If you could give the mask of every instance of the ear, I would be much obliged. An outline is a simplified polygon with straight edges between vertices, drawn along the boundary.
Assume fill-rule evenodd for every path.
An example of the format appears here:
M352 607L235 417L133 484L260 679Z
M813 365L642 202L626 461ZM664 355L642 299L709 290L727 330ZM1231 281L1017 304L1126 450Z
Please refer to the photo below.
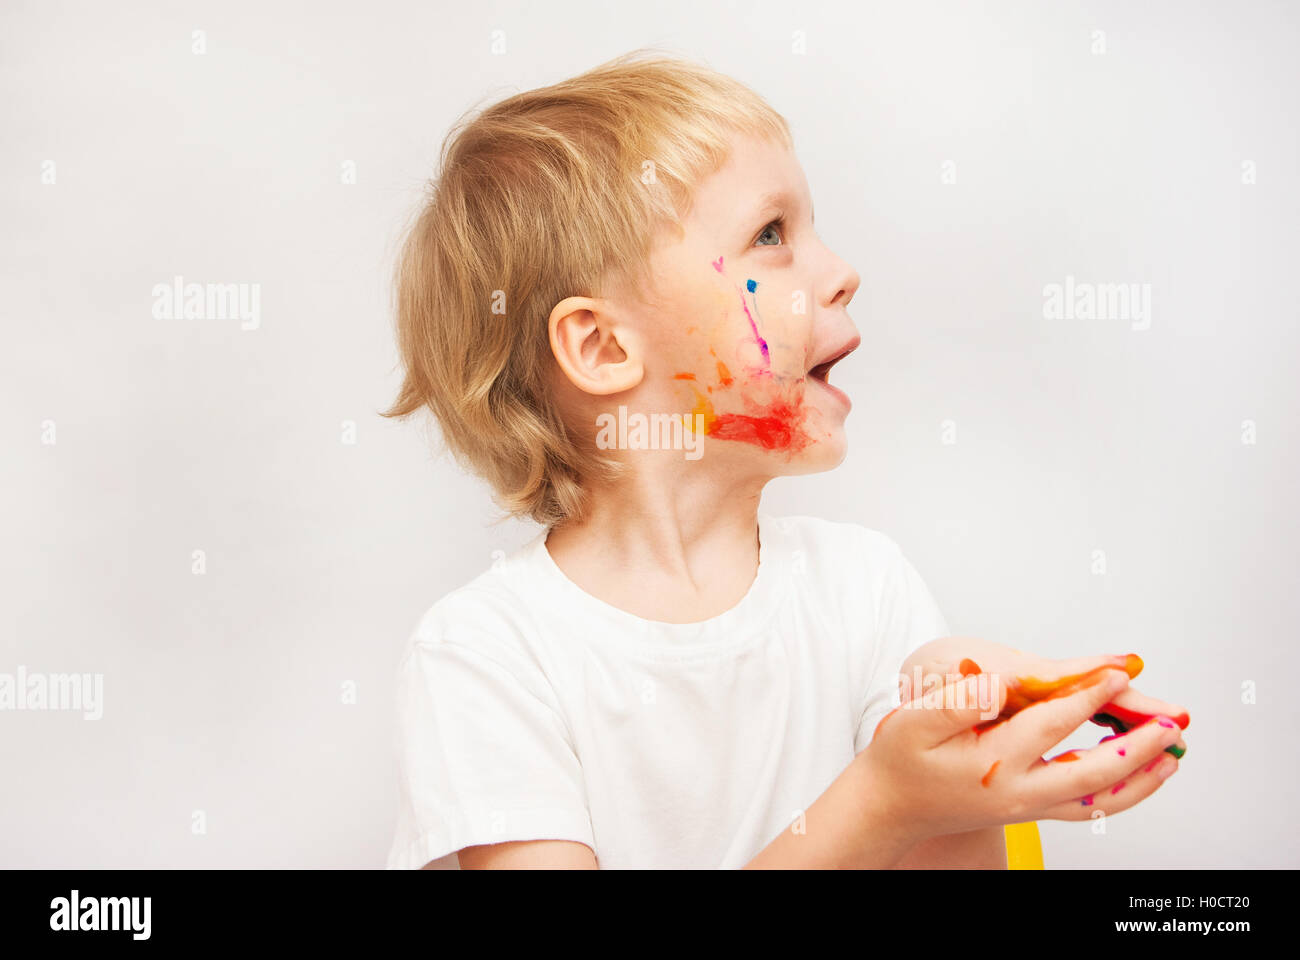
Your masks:
M553 308L548 321L549 340L552 352L565 375L580 390L593 395L610 395L630 390L639 384L644 376L642 352L631 330L617 321L607 302L593 298L576 296L564 299Z

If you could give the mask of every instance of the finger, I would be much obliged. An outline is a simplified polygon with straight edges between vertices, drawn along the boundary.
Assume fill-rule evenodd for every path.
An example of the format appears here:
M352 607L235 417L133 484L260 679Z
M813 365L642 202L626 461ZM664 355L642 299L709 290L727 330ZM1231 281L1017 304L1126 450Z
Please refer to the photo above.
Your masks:
M1174 757L1161 753L1119 781L1092 794L1054 804L1043 810L1038 818L1072 821L1091 820L1099 810L1108 817L1136 805L1159 789L1179 767L1179 761Z
M1128 685L1128 674L1114 667L1100 671L1079 689L1030 704L987 734L996 738L999 751L1010 755L1023 768L1040 759L1045 750L1064 739Z
M1186 742L1180 734L1174 744L1165 748L1165 752L1170 754L1179 759L1182 759L1186 752L1187 748ZM1105 743L1112 740L1117 736L1123 736L1126 731L1119 733L1104 737L1098 743ZM1162 719L1158 716L1150 719L1147 723L1154 721L1158 722ZM1097 717L1103 714L1098 714L1093 717L1095 723ZM1172 721L1168 718L1163 718L1167 723Z
M906 702L922 695L928 686L932 686L940 680L946 681L959 676L956 663L941 659L922 662L920 672L914 670L912 674L900 673L898 681L899 685L900 702Z
M1184 707L1151 697L1130 686L1102 708L1094 722L1110 727L1117 732L1123 732L1148 721L1151 717L1161 715L1171 718L1184 730L1189 725L1190 716Z
M1143 668L1143 661L1135 653L1119 656L1093 657L1059 661L1049 661L1041 675L1018 677L1016 687L1029 701L1037 701L1056 694L1061 688L1080 683L1088 683L1091 676L1108 667L1116 668L1124 671L1130 679L1137 676Z
M899 723L918 744L928 748L935 746L957 735L975 736L970 730L977 724L997 716L1005 703L1006 689L993 674L978 674L955 679L941 687L936 686L898 709Z
M1165 748L1176 742L1180 732L1175 725L1163 726L1157 720L1123 735L1111 738L1086 751L1067 751L1073 759L1064 754L1042 763L1027 773L1023 785L1030 803L1035 807L1051 805L1067 799L1093 795L1126 778L1161 756Z
M1138 654L1131 653L1122 655L1105 655L1049 660L1043 668L1042 679L1051 681L1070 676L1079 676L1106 666L1114 666L1124 670L1133 680L1144 670L1144 663Z

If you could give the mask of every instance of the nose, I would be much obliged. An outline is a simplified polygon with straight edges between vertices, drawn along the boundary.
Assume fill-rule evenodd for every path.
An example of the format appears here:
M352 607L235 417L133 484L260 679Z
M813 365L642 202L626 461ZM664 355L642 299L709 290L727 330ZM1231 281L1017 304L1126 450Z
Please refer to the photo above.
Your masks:
M860 277L856 270L846 262L828 250L827 253L831 262L828 268L826 289L828 296L823 302L826 307L836 306L843 308L848 306L860 286Z

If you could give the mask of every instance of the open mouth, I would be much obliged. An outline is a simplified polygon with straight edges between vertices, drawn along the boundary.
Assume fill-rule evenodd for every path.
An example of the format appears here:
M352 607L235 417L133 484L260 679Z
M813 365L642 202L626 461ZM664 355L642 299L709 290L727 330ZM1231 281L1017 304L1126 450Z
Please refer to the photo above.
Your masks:
M840 352L829 359L817 364L809 370L807 375L811 378L818 380L825 384L829 385L829 373L833 366L856 349L858 344L856 341L847 346Z

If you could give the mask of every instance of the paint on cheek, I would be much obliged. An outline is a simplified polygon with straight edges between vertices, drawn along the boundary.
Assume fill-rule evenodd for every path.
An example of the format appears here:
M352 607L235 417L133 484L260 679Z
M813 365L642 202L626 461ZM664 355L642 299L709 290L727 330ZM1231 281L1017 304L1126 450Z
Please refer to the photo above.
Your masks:
M697 423L701 425L706 436L711 434L713 425L716 419L715 413L712 403L703 395L696 391L696 403L686 424L694 431Z
M716 363L718 389L741 388L741 396L746 413L718 413L709 397L695 389L695 406L687 422L693 431L699 424L707 436L749 443L766 450L796 452L808 446L813 441L804 427L809 413L801 401L802 378L792 384L772 372L769 345L762 335L755 319L758 309L756 296L751 310L744 294L755 294L759 282L751 278L737 290L754 342L758 345L763 358L762 366L746 366L746 379L739 383L711 346L710 352ZM724 274L724 257L720 256L710 263L719 274ZM692 381L697 379L694 373L674 374L674 379ZM714 386L705 386L705 393L714 395Z
M770 359L769 348L766 340L762 337L742 293L741 298L741 304L754 336L755 340L759 346L766 366L770 368ZM756 291L757 282L752 279L747 279L747 290L752 294ZM757 311L757 303L755 297L755 311Z
M725 387L731 386L734 381L729 369L723 361L717 357L716 351L711 346L710 353L714 358L716 362L717 373L720 386Z
M786 403L779 401L772 405L768 413L762 416L743 414L723 414L716 417L707 434L723 439L748 442L769 450L784 450L795 449L801 446L802 431L798 428L803 418L802 412Z
M705 436L750 443L768 450L799 451L811 441L802 428L806 413L799 408L781 400L776 401L764 408L762 414L717 413L710 399L696 389L695 394L696 402L687 421L688 428L694 430L697 423L702 425ZM674 379L693 380L693 375L677 374Z

